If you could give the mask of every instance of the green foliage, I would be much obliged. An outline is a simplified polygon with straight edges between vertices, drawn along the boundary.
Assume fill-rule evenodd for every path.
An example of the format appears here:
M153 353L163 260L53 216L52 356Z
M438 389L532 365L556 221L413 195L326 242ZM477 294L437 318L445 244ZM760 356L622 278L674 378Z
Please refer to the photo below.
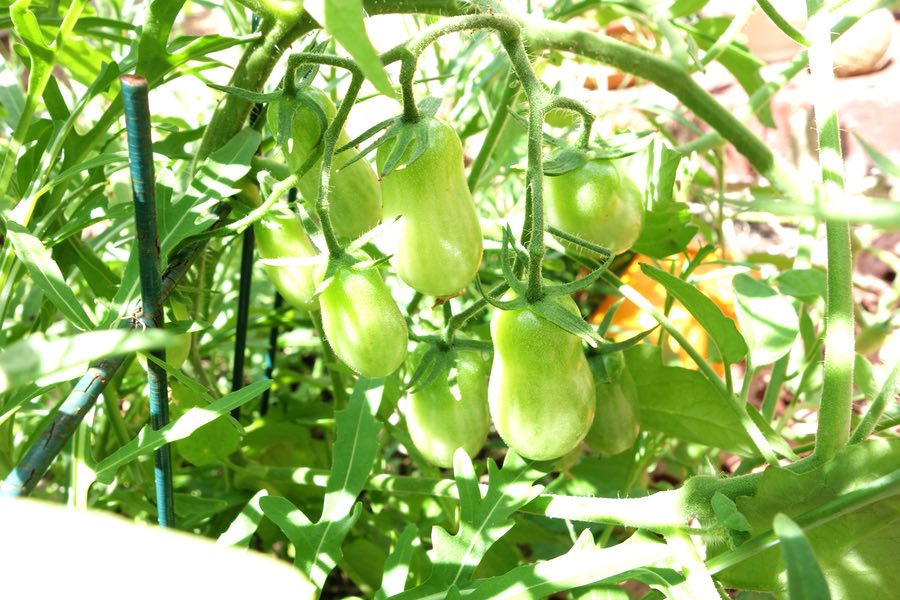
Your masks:
M172 444L175 524L185 531L249 553L264 552L295 577L281 593L303 597L430 598L627 598L641 585L646 597L714 597L724 589L740 598L876 598L900 587L894 561L900 521L896 394L900 369L884 361L897 334L898 260L872 240L900 226L900 210L883 191L896 183L895 148L877 148L852 131L879 173L877 191L849 195L841 185L836 116L817 114L827 189L781 157L743 123L752 116L773 127L767 103L813 57L812 80L827 86L829 34L843 32L878 0L857 1L799 34L765 1L761 10L804 48L781 73L771 73L741 40L741 18L707 17L704 0L530 3L527 18L513 0L248 0L220 3L19 0L0 9L0 27L10 40L0 77L0 496L32 495L74 507L67 524L91 508L146 522L156 517L152 454ZM190 308L162 331L141 331L133 207L118 77L133 72L149 82L157 215L158 247L164 300ZM40 537L42 522L29 522L33 535L0 541L4 561L64 550L73 594L97 593L83 562L152 570L147 589L170 585L168 569L142 559L140 544L111 544L113 556L78 553L91 535ZM147 374L129 354L167 347L176 333L190 353L182 366L149 358L167 373L173 422L156 432L147 426ZM716 61L750 97L745 106L721 106L696 72ZM865 252L891 270L862 303L852 292L853 261ZM797 240L797 254L772 254L769 230ZM734 150L756 170L752 182L735 179ZM256 571L223 562L223 578L246 582ZM825 220L826 259L819 254L812 219ZM24 576L10 567L0 587L16 590ZM627 195L632 220L613 209L615 195ZM187 558L170 566L183 574L199 564ZM629 34L617 40L619 17L628 17ZM485 361L467 373L463 356ZM610 91L621 74L632 88ZM810 97L820 114L825 92Z

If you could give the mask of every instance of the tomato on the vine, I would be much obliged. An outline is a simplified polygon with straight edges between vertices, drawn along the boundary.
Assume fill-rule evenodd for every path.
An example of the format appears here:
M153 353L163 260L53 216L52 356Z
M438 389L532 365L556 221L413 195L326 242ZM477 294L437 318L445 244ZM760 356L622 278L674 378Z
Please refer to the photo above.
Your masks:
M449 363L430 384L411 393L403 408L408 430L415 446L428 461L436 466L448 468L453 467L453 454L457 448L461 448L472 458L484 444L488 434L490 421L487 401L488 367L480 352L467 350L457 352L455 359L456 393L451 388L451 369ZM413 365L414 369L422 356L416 356Z
M640 431L637 412L638 407L637 387L620 351L602 356L591 357L588 362L595 377L596 397L596 415L584 441L594 450L599 453L611 455L618 454L631 448Z
M591 425L595 409L595 388L590 368L583 352L580 338L568 332L527 308L516 310L496 311L491 320L491 334L494 345L494 356L489 385L490 412L498 433L511 448L524 457L536 460L556 459L568 453L582 441ZM571 297L565 296L555 300L566 309L578 315L578 307Z
M376 176L368 161L358 160L344 168L340 168L359 154L353 147L334 156L332 166L330 204L330 214L334 231L339 237L354 238L376 226L381 219L382 209L381 191ZM298 170L312 153L321 149L322 124L312 109L300 103L294 103L294 113L291 123L291 135L282 145L287 164L292 171ZM298 187L304 199L311 207L318 200L320 159L301 177ZM336 107L327 94L316 88L307 88L300 92L317 104L329 122L336 116ZM287 109L280 103L273 103L268 114L270 128L277 131L279 123L279 111ZM342 130L338 138L335 148L339 148L350 142L349 136Z
M563 174L545 177L544 201L548 223L558 229L609 249L615 254L619 254L631 248L638 238L643 227L645 210L642 195L634 181L614 163L608 160L590 159L582 165ZM590 255L590 251L565 241L577 254Z
M461 290L473 280L481 263L483 248L482 232L473 199L468 187L464 171L462 146L459 137L448 123L426 116L427 122L416 125L428 127L427 148L415 161L386 175L382 181L385 219L401 216L394 234L391 263L400 278L412 288L426 295L445 296ZM379 168L383 167L396 142L390 141L379 147L376 158ZM401 162L407 159L415 149L414 143L405 152Z
M354 371L364 376L373 378L386 376L397 370L407 355L408 331L406 322L381 275L376 268L357 270L351 267L340 267L319 297L324 335L335 354Z
M289 208L276 208L268 212L264 218L254 224L254 232L258 251L261 258L268 259L311 259L317 255L316 249L297 216ZM291 305L304 310L314 310L319 306L314 297L317 284L314 276L316 265L310 261L310 264L274 265L264 264L265 272L277 290Z

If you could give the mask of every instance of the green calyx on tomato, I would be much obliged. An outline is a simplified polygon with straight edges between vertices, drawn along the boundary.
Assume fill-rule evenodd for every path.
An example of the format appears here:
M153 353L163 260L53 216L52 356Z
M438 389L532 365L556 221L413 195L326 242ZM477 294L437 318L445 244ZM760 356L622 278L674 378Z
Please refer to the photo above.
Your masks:
M409 433L416 448L428 462L439 467L449 468L453 466L453 454L457 448L462 448L471 458L483 447L489 431L488 390L488 365L478 351L462 350L456 352L454 357L444 361L439 360L436 368L440 370L429 383L411 392L402 407ZM413 355L412 368L417 368L421 363L424 353L421 345Z
M258 253L262 259L282 259L286 261L298 260L296 264L264 264L264 269L268 277L278 291L292 306L305 310L315 310L318 306L315 296L317 284L315 273L317 265L322 259L316 259L318 253L310 238L296 214L287 207L271 209L264 218L254 224L254 232Z
M330 210L331 221L336 235L347 238L355 238L376 226L381 219L382 209L381 191L375 174L369 163L364 160L356 160L342 169L345 164L357 157L358 152L351 147L335 155L331 179ZM267 122L280 144L288 166L293 171L300 169L313 152L321 152L321 141L326 125L336 116L336 106L323 91L307 86L294 97L271 103L267 113ZM298 189L308 204L313 205L318 198L321 157L300 179ZM351 138L342 130L334 147L339 148L348 144Z
M590 242L607 248L615 254L619 254L631 248L638 238L643 227L645 210L642 195L634 181L612 161L585 156L576 167L554 174L548 172L544 179L544 201L548 223L556 228ZM575 252L582 255L592 255L591 250L563 241Z
M339 264L319 288L319 300L324 336L337 357L358 374L372 378L384 377L392 373L401 365L407 354L408 331L406 322L377 268L357 265ZM326 265L317 268L316 278L325 280Z
M633 378L626 365L621 352L591 357L588 361L595 378L596 398L596 414L585 441L593 450L601 454L614 455L630 449L639 433L637 388Z
M475 277L482 259L483 239L476 208L465 178L462 147L459 137L450 125L434 117L426 116L416 123L401 125L393 136L377 148L376 161L379 170L389 172L381 179L385 218L401 217L392 233L391 263L400 278L412 288L424 294L437 297L451 295L466 287ZM406 164L402 168L392 169L395 164Z
M580 337L567 332L528 307L514 310L496 311L492 317L490 327L495 351L489 385L489 404L492 419L499 434L510 447L523 457L535 460L551 460L559 458L575 449L584 438L593 421L596 401L593 376L582 349ZM577 315L579 310L569 295L553 298L563 309Z

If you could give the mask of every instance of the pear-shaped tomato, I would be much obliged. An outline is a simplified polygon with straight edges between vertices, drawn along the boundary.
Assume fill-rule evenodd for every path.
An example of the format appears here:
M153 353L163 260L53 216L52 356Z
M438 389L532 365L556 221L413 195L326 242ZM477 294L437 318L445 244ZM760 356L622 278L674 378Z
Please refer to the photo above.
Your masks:
M494 312L490 325L494 348L494 356L489 385L489 402L491 415L498 433L511 448L524 457L536 460L557 459L571 451L582 441L591 425L595 408L595 388L590 368L583 352L580 338L567 332L528 308ZM556 300L566 309L578 315L578 309L571 297L561 297Z
M330 216L335 233L341 237L355 238L377 225L382 214L381 193L377 178L370 164L365 160L359 160L343 169L343 165L357 156L358 152L351 148L334 156L332 166L330 204ZM321 122L312 109L295 100L290 137L285 139L282 148L289 168L295 171L301 167L313 151L321 149ZM309 206L313 207L318 198L320 159L300 180L298 188ZM325 93L315 88L307 88L299 93L316 103L330 122L335 116L337 107ZM281 111L290 110L280 101L271 105L268 115L269 128L278 132ZM349 143L350 138L343 130L339 135L335 148L339 148Z
M333 279L319 297L323 328L326 339L335 354L354 371L364 376L373 378L387 376L396 370L407 356L408 330L405 320L378 270L373 268L358 270L348 267L341 267L334 275Z
M428 461L436 466L448 468L453 467L453 454L457 448L461 448L472 458L484 445L489 429L489 415L487 398L488 368L480 353L475 351L459 351L456 356L455 385L451 385L452 370L448 364L429 385L410 394L405 405L404 412L409 433L415 446Z
M462 146L458 136L449 124L430 117L414 126L428 128L427 148L413 163L389 173L382 181L385 220L401 216L392 235L391 263L400 278L412 288L426 295L445 296L459 291L473 280L481 263L483 248L482 232L472 196L468 189L464 171ZM381 169L395 144L389 141L378 148L376 163ZM411 144L400 161L406 160L417 145Z
M591 427L585 439L586 443L596 452L611 455L618 454L631 448L640 431L637 410L638 405L636 385L620 352L592 358L588 361L595 376L596 398L596 413Z
M644 206L642 196L635 183L611 161L592 159L576 169L560 175L545 177L544 198L548 223L559 229L588 241L608 248L616 255L630 249L639 236L644 224ZM578 254L588 255L592 252L564 241Z
M268 259L312 259L318 254L298 217L289 208L276 208L268 212L264 218L254 224L254 232L258 251L261 258ZM291 305L304 310L315 310L319 305L313 298L316 288L316 281L314 275L317 265L311 262L310 264L274 265L264 264L265 272L277 290Z

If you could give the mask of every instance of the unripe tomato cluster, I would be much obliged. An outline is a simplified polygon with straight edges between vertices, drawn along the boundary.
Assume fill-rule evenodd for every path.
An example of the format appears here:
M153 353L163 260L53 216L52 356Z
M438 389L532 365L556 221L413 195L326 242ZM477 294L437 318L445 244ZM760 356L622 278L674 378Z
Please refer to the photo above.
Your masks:
M635 385L620 359L598 369L585 357L580 339L528 308L495 312L489 323L494 350L490 374L480 351L444 350L453 354L424 386L414 389L401 406L412 442L424 459L440 467L452 467L453 453L459 447L473 457L485 443L491 419L502 439L519 454L533 460L555 460L575 450L585 438L597 452L616 453L629 449L636 436ZM451 125L431 116L416 125L427 128L427 146L411 163L412 144L399 159L404 168L392 170L379 182L369 163L361 159L331 174L330 214L334 231L342 239L353 239L384 220L397 219L388 239L391 266L401 281L425 296L444 297L460 292L474 280L483 256L483 239L476 208L466 180L461 141ZM337 357L359 375L375 378L390 375L407 360L408 325L377 268L340 264L326 281L326 260L312 260L318 253L293 211L271 211L255 227L259 253L265 259L302 259L264 267L273 284L289 303L303 310L320 310L324 336ZM593 159L572 171L544 179L547 221L561 230L621 254L635 242L643 224L643 202L636 185L611 162ZM281 140L287 166L297 170L316 148L322 132L320 121L305 103L295 105L290 139ZM308 203L314 203L318 193L318 164L300 179L299 190ZM304 91L330 120L335 116L335 105L321 91ZM392 155L396 137L379 146L375 161L381 170ZM576 303L568 296L556 299L560 306L580 317ZM335 157L336 168L355 157L356 150L348 149ZM410 359L410 373L420 366L424 351L418 347ZM269 113L269 124L274 130L280 118L277 105ZM349 136L341 132L337 147L346 144Z

